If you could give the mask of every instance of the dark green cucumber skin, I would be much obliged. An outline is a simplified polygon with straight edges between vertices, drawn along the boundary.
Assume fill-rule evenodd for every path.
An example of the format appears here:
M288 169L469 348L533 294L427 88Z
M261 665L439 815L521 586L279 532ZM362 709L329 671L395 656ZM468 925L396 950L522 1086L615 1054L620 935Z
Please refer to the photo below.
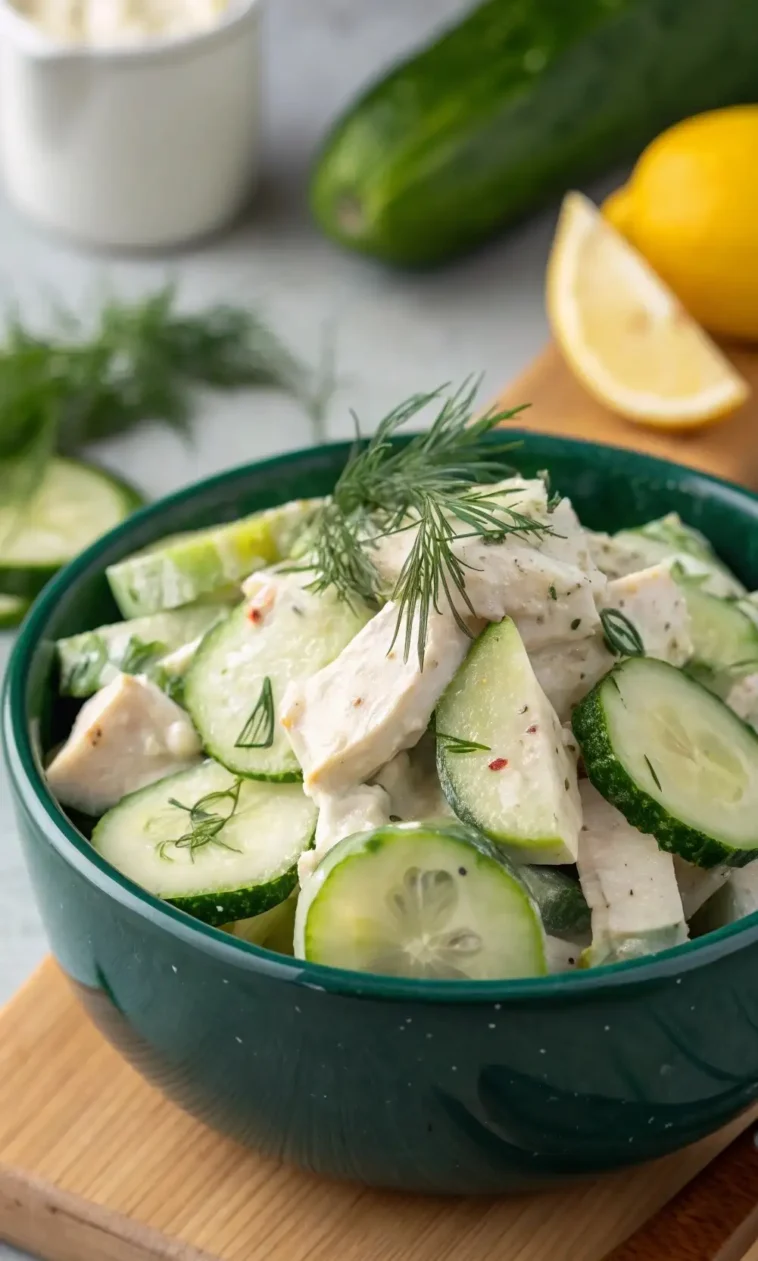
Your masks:
M546 933L554 936L579 937L591 930L591 913L578 880L573 878L557 868L525 866L518 869L520 875L538 906Z
M60 569L61 565L4 565L0 556L0 593L18 596L29 601L33 600ZM91 464L66 457L68 463L77 464L88 469L93 469L117 488L122 496L124 508L122 520L124 520L144 505L145 501L136 488L110 472ZM75 558L71 555L64 563Z
M601 170L634 156L665 127L698 111L755 100L758 87L758 0L563 0L488 0L428 48L410 57L367 91L336 124L315 164L311 187L312 212L326 233L345 245L398 265L428 265L454 256Z
M679 855L697 866L708 868L723 864L735 867L745 866L758 857L758 846L751 849L735 849L674 818L633 779L616 757L610 742L603 702L603 689L613 685L611 680L625 668L623 663L611 670L574 709L572 716L572 728L578 743L588 777L596 789L622 813L629 823L640 831L654 836L660 848ZM700 687L712 700L712 695L701 683L691 679L692 687Z
M220 926L237 920L250 918L271 909L288 898L298 883L297 867L293 867L279 878L263 886L254 886L249 888L218 892L211 892L165 900L170 904L197 919L212 926Z

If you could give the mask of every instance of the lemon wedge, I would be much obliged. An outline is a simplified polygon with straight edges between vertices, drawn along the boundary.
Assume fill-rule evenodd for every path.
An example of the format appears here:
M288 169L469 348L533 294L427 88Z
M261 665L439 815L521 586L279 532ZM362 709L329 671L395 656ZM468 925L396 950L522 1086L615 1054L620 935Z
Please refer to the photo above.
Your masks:
M650 426L677 429L701 427L727 417L750 395L748 385L641 256L581 193L571 192L565 197L548 267L547 280L547 308L552 330L567 362L586 388L608 407L631 421Z

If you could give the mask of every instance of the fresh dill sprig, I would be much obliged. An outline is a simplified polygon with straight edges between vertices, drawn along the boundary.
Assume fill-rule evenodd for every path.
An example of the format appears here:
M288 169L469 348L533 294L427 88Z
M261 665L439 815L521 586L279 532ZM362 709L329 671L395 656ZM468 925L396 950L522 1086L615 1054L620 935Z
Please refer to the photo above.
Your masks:
M635 625L619 609L604 609L600 611L600 616L605 643L611 653L618 656L645 656L644 643Z
M223 303L191 314L178 310L176 288L168 285L143 300L131 303L113 299L103 305L93 327L86 327L68 312L59 311L54 329L45 335L34 332L15 314L8 323L5 346L0 347L0 504L4 508L1 544L23 521L23 513L52 454L76 455L87 445L131 431L145 421L159 421L187 434L198 404L198 386L227 391L266 386L296 398L312 421L316 438L322 439L325 410L334 386L329 364L321 373L298 360L256 311Z
M319 591L332 586L348 603L358 599L375 603L382 594L382 584L370 552L379 538L410 530L414 539L390 597L398 604L397 637L403 629L405 659L410 653L414 634L421 669L423 665L430 613L440 609L443 596L460 627L469 634L465 612L474 613L466 593L465 564L456 554L455 541L472 536L499 543L508 534L546 533L550 527L508 507L504 496L485 487L512 471L486 440L491 431L523 410L489 411L474 420L474 408L479 382L468 380L450 396L443 397L446 387L412 397L384 418L369 442L357 441L331 497L325 503L311 528L312 553L308 564L317 572L312 588ZM438 399L441 405L432 426L399 448L394 441L399 429Z
M195 852L212 844L233 852L241 852L220 837L220 833L235 813L237 809L242 780L238 777L227 790L210 792L202 797L191 808L171 797L168 804L188 814L189 818L189 829L176 839L163 841L157 847L159 856L167 861L173 861L167 851L171 848L189 850L191 862L195 862ZM213 807L220 807L226 802L230 803L228 813L221 813Z
M235 748L244 749L269 748L273 745L275 733L275 717L273 693L271 679L267 676L263 682L260 695L249 717L240 732L235 742Z

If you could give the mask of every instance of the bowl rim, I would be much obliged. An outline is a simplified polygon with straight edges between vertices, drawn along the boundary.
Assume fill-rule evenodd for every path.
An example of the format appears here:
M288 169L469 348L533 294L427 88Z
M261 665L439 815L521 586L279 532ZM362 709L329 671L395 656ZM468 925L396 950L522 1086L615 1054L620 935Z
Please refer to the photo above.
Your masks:
M188 503L199 492L215 490L254 473L278 471L306 460L350 451L351 442L335 442L296 450L233 467L200 480L144 506L98 540L67 565L48 584L35 601L22 626L8 662L2 697L2 735L7 769L18 799L34 825L64 860L95 887L136 914L233 967L245 966L274 978L341 995L427 1002L512 1004L552 998L578 1002L596 997L599 991L682 980L683 975L758 941L758 911L704 936L649 957L541 977L469 981L399 978L332 967L276 954L195 919L147 892L108 864L66 816L49 791L34 746L32 724L27 719L28 683L31 663L44 642L46 625L61 596L115 541L127 538L136 527ZM636 464L640 471L676 479L690 476L721 496L758 505L758 493L695 468L625 448L552 434L506 429L492 435L494 442L535 442L545 449L605 452Z

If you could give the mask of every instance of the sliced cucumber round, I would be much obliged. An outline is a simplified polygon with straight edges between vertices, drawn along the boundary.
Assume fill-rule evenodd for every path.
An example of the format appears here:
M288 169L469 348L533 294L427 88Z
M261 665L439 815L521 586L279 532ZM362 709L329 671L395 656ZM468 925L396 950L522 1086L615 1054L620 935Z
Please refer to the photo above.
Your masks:
M237 774L259 779L300 780L302 771L277 716L285 690L290 681L308 678L335 659L366 622L369 614L355 612L332 592L314 593L305 589L309 576L301 574L261 575L261 597L254 596L205 637L185 678L184 699L208 754Z
M152 894L211 924L220 925L258 915L288 898L297 883L296 861L312 843L317 811L298 785L259 784L236 779L224 768L209 760L198 766L162 780L124 798L99 821L91 837L94 848L119 871Z
M139 617L187 604L239 582L253 572L286 556L296 534L313 512L312 501L295 501L255 514L228 524L173 536L110 567L106 572L113 595L124 617Z
M719 698L677 668L651 658L631 658L614 668L573 711L572 724L590 781L639 831L654 835L660 847L704 868L721 864L740 866L758 856L758 737Z
M56 646L60 670L60 694L85 699L113 679L119 671L135 673L162 662L163 658L199 638L231 611L228 604L208 601L137 619L102 626L58 641Z
M694 653L687 669L709 689L724 697L737 679L758 671L758 623L742 608L742 603L712 595L705 590L701 578L687 576L677 565L673 574L685 597L690 623L690 631Z
M29 606L29 601L17 596L0 594L0 630L10 629L20 624Z
M714 552L709 541L700 531L683 523L677 513L670 513L662 518L648 522L641 526L620 532L614 537L615 541L639 546L646 558L644 568L663 560L677 560L686 572L704 579L705 589L713 595L722 596L738 596L746 593L743 585Z
M143 501L133 488L102 470L77 461L55 457L48 465L39 488L24 510L22 526L12 527L0 551L0 591L31 600L55 573L99 537L118 524L139 507ZM11 511L0 506L0 538L5 536L4 514Z
M396 976L442 979L489 979L541 975L547 971L544 934L535 902L509 860L476 833L459 825L436 829L419 823L387 827L345 839L331 849L301 890L295 924L295 954L320 964Z

